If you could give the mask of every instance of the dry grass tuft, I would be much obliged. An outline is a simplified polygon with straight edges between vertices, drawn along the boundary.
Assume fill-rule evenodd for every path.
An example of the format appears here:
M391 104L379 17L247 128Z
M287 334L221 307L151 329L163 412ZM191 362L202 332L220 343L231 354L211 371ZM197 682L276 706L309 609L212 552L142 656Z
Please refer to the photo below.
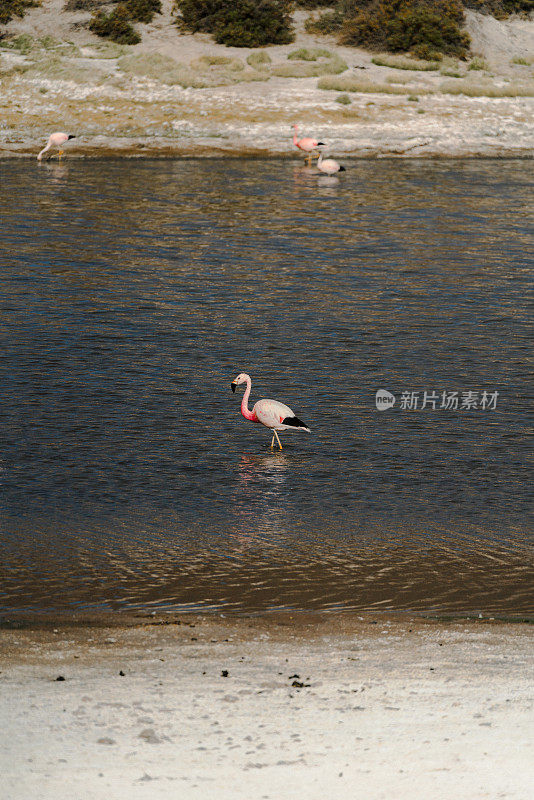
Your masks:
M332 58L332 52L323 48L301 48L290 53L287 57L290 60L311 61L315 62L320 58Z
M203 56L191 62L190 68L196 71L213 73L221 70L222 68L231 72L236 72L244 70L244 64L240 59L222 56Z
M526 83L511 82L505 86L498 86L490 81L478 81L462 79L464 80L445 81L439 86L439 91L445 94L458 95L464 95L470 97L504 98L525 97L534 97L534 81L524 82Z
M168 56L157 53L150 54L139 54L123 56L118 62L119 68L125 73L147 78L154 80L167 85L179 85L185 88L204 88L210 85L207 81L197 76L183 64Z
M270 55L264 50L260 50L252 53L248 56L246 60L249 65L256 69L263 70L267 69L272 62Z
M272 75L279 77L292 78L301 78L318 77L328 75L336 75L346 71L348 69L347 65L337 54L333 54L330 58L323 61L298 61L294 60L290 63L282 64L275 64L271 71Z
M467 69L470 71L488 71L489 67L488 63L482 58L478 57L474 57L468 65Z
M325 76L320 79L318 83L318 88L321 89L343 92L376 93L399 95L406 95L411 94L411 89L409 88L378 83L367 79L354 76Z
M372 62L376 65L402 70L419 71L438 71L440 67L439 62L414 59L411 59L405 56L393 56L385 55L383 56L377 56L372 58Z

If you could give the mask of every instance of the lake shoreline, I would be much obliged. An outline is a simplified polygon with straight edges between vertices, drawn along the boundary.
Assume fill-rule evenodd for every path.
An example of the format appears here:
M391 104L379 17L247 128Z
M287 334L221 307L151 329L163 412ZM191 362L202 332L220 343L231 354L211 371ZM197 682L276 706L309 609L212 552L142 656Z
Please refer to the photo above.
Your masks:
M2 655L0 706L5 740L0 758L8 800L18 800L33 795L46 800L70 794L90 798L164 798L175 787L185 799L262 797L318 798L332 785L344 796L357 785L364 796L423 799L437 792L442 796L525 798L533 774L528 745L531 701L527 667L533 651L532 627L499 622L437 621L407 615L305 614L282 613L263 616L179 615L171 620L148 614L122 625L84 627L58 623L55 628L0 630Z
M127 158L134 160L178 160L215 159L236 160L240 159L274 161L302 165L304 171L322 174L314 167L310 170L305 166L303 160L298 160L294 154L278 154L267 151L256 151L245 148L240 150L206 146L186 148L157 144L124 145L119 141L115 144L110 144L103 147L85 147L79 151L66 153L60 161L56 155L47 160L40 162L40 166L67 163L71 161ZM493 161L512 160L533 160L534 150L528 149L518 153L515 149L502 148L503 151L454 153L439 152L426 154L387 152L378 152L371 155L352 152L344 157L354 161L365 161L406 159L412 161L419 161L489 160ZM12 145L6 150L0 144L0 161L15 159L35 160L35 146L30 142L17 146Z

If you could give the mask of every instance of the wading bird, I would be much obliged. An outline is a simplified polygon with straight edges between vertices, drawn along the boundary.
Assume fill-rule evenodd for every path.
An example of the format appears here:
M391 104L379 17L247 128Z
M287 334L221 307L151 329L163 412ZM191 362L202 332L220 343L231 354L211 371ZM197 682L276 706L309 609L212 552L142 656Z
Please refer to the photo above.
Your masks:
M317 168L322 172L330 176L335 174L341 171L346 171L344 166L341 166L336 160L329 158L324 161L321 153L317 162Z
M37 160L41 162L43 154L52 148L57 148L59 159L63 155L62 146L71 139L77 138L73 135L71 135L61 132L55 132L50 135L47 144L40 152L37 157Z
M300 149L308 154L306 161L309 167L311 165L312 151L319 146L325 145L321 142L318 142L310 137L304 137L299 140L297 134L298 130L298 126L294 123L293 127L295 131L293 138L293 144Z
M246 383L246 388L242 399L241 410L243 417L252 422L260 423L273 430L271 445L272 449L276 438L281 451L282 447L277 431L290 430L303 430L309 433L311 432L304 422L298 419L288 406L276 400L264 399L257 401L251 412L248 407L248 400L251 389L251 377L245 373L241 373L231 382L231 388L234 393L239 384Z

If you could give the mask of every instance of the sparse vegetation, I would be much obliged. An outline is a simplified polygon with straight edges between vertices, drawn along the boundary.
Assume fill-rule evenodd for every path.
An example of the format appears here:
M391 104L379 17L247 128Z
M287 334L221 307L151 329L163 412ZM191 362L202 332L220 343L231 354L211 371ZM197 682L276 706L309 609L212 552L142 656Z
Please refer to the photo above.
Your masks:
M529 66L532 64L532 60L522 57L514 57L511 61L511 65Z
M314 59L312 59L313 51L307 50L302 50L289 54L288 58L292 63L280 64L275 64L272 68L272 74L279 77L288 77L299 78L316 77L327 75L339 74L347 70L347 64L336 54L330 54L329 51L321 50L314 51L317 53L329 53L329 58L319 55ZM297 59L297 53L303 53L304 57L302 61Z
M349 95L345 93L342 94L341 94L336 98L336 102L337 102L343 105L349 105L353 102L352 101Z
M191 62L191 68L202 72L208 72L220 69L221 67L231 72L238 72L244 70L244 64L240 59L221 56L203 56Z
M289 60L312 61L316 61L320 58L331 58L332 54L331 51L321 48L301 48L290 53L287 57Z
M486 97L499 98L530 97L534 97L534 81L523 83L515 83L511 82L505 86L497 86L491 81L476 81L463 79L462 81L446 81L441 84L439 91L446 94L457 95L464 95L470 97Z
M212 34L216 42L230 46L243 47L258 47L270 44L289 44L294 38L291 17L292 3L288 0L223 0L175 0L174 10L177 15L177 23L184 30L191 32L202 32Z
M243 63L238 59L219 57L204 57L192 62L189 66L179 62L172 58L158 53L144 54L139 53L125 56L120 59L118 63L119 67L123 72L151 79L167 85L178 85L184 88L205 88L242 82L258 81L267 80L268 76L251 70L246 72Z
M249 65L256 69L263 70L268 69L268 65L272 64L271 58L266 51L258 51L250 54L249 55L246 60Z
M439 68L439 63L435 62L421 61L412 59L402 56L377 56L372 58L372 63L379 66L389 67L395 69L417 71L437 71Z
M522 83L510 83L505 86L498 86L490 80L477 81L470 79L445 81L437 88L417 88L418 96L440 93L473 97L493 97L497 98L530 97L534 96L534 80ZM414 97L413 90L405 86L392 86L353 76L325 76L320 79L317 88L342 92L351 92L408 95Z
M0 24L6 24L12 20L14 16L24 17L27 8L32 7L40 6L40 0L0 0Z
M126 5L120 3L108 16L102 11L95 12L92 17L88 28L94 33L99 36L110 39L119 44L127 44L132 45L141 42L141 37L131 24L131 17Z
M384 79L386 83L391 84L397 84L402 85L410 83L414 81L414 75L387 75Z
M490 68L487 63L484 59L478 57L474 57L468 65L468 70L473 71L486 71Z
M14 38L1 43L3 44L1 45L11 49L17 50L20 54L25 55L31 52L35 45L35 40L28 34L22 34Z
M318 89L332 90L342 92L379 93L397 95L406 95L411 94L411 89L401 86L395 86L379 83L365 78L361 78L354 76L325 76L318 81Z
M118 60L118 66L123 72L155 80L167 85L179 85L185 87L203 88L207 85L204 81L196 80L190 70L183 64L168 56L159 53L145 54L140 53L124 56Z

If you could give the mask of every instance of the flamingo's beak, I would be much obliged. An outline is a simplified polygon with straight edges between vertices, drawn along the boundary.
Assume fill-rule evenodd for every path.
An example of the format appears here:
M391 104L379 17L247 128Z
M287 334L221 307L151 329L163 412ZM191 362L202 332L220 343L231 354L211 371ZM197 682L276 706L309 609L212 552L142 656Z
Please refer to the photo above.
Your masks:
M319 142L318 142L317 146L325 146L325 143Z
M69 141L71 139L77 138L73 135L69 135L68 137Z
M233 393L235 393L237 385L237 384L234 380L231 384L231 388Z

